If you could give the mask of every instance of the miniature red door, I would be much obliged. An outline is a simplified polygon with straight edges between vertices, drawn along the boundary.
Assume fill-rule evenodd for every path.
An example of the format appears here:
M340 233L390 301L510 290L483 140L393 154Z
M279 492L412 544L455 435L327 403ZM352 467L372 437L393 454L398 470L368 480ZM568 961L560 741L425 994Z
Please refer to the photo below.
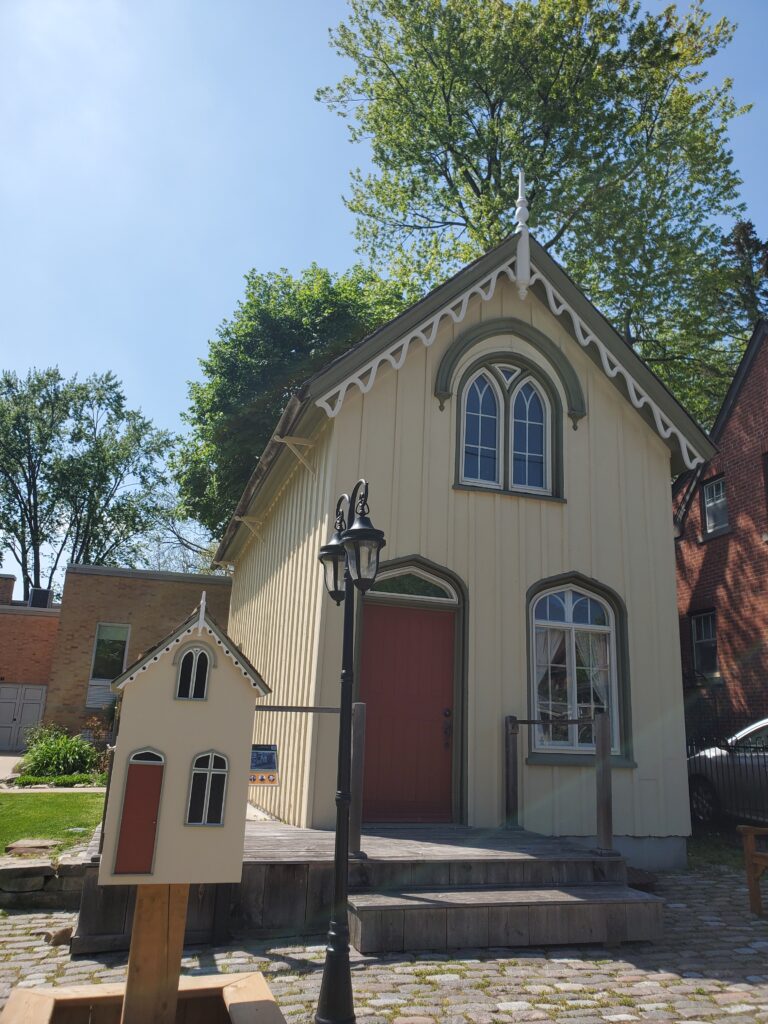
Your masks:
M153 864L158 816L164 768L164 758L155 751L139 751L130 758L127 774L115 865L115 874L151 874Z
M387 605L371 601L364 604L359 700L366 702L366 735L363 804L363 819L370 822L450 822L452 818L452 777L455 610Z

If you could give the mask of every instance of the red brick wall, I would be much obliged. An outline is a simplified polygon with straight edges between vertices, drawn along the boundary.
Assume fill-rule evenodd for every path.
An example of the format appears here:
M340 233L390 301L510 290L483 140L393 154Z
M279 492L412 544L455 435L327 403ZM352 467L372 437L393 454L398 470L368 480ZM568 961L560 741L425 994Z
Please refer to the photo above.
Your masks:
M764 459L768 450L768 342L763 341L753 360L717 443L719 452L702 473L702 482L724 473L729 519L729 532L706 540L702 522L701 485L695 490L676 550L679 614L684 683L690 685L694 678L690 613L715 610L717 623L718 665L724 685L707 689L705 695L723 715L745 722L768 714L768 521ZM701 699L701 692L689 695L690 700Z
M61 605L61 626L52 671L45 717L76 731L82 730L85 720L97 712L85 708L97 623L126 624L130 626L126 666L131 664L184 621L199 603L203 589L207 594L207 607L210 614L223 629L227 629L231 579L224 577L181 577L177 574L118 572L111 574L89 571L87 567L71 567L67 570Z
M10 605L12 602L15 579L14 575L4 574L0 574L0 605Z
M41 610L15 606L0 606L0 682L39 684L48 684L50 677L59 624L59 610Z

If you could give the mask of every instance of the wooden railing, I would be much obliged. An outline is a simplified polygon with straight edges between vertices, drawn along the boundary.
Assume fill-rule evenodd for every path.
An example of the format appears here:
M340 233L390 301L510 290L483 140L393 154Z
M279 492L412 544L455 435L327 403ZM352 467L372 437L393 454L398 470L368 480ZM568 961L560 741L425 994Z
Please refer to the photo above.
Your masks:
M593 718L567 719L558 719L558 724L579 725L594 724L595 736L596 815L597 825L597 848L599 853L614 854L613 845L611 752L611 738L610 715L599 710ZM550 725L552 721L544 720L521 719L515 716L506 716L505 721L505 819L507 827L518 827L520 814L519 749L520 726Z

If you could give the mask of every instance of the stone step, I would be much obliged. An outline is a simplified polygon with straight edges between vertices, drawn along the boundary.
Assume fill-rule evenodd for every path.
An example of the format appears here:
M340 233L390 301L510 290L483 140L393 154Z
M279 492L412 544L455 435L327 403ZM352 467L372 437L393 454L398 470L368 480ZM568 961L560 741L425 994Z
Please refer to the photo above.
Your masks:
M484 885L500 888L513 886L526 887L602 884L626 885L626 862L619 855L603 856L584 851L583 855L525 856L496 857L492 859L470 857L452 860L408 860L378 859L350 860L350 891L399 891L409 888L417 889Z
M663 901L656 897L624 886L603 884L548 888L498 888L480 887L375 893L353 893L349 899L350 941L360 953L376 953L457 948L514 947L592 943L617 943L642 940L655 941L661 938Z

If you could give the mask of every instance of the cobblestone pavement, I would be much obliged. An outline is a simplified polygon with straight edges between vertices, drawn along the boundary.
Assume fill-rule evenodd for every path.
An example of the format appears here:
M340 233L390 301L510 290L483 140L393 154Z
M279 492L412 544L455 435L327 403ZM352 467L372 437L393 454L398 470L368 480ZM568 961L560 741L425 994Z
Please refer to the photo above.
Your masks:
M445 955L425 953L377 957L354 956L353 975L358 1020L363 1024L492 1024L496 1022L551 1021L587 1024L634 1021L744 1024L768 1020L768 922L749 915L743 873L721 867L702 873L668 874L660 878L659 893L667 900L664 943L657 945L639 943L612 948L594 947L518 950L458 950ZM74 914L11 912L0 918L0 1006L13 985L34 986L123 980L126 955L116 954L71 958L66 947L50 948L37 933L73 924ZM182 963L185 974L263 970L289 1023L311 1023L320 985L323 945L292 945L284 940L267 942L245 941L217 949L189 950Z

